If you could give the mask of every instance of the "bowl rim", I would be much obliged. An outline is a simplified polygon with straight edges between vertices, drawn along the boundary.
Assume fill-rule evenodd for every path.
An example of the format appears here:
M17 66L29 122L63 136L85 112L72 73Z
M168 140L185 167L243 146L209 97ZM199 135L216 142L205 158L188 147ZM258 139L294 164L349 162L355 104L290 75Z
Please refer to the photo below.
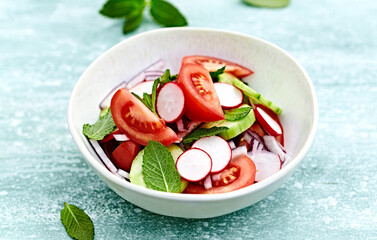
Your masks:
M294 170L302 160L312 144L317 129L318 121L318 104L314 86L309 75L299 62L292 57L288 52L274 44L256 37L250 35L227 30L223 30L207 28L187 27L176 27L172 28L165 28L148 31L138 34L123 40L112 47L103 53L92 62L82 74L76 83L70 97L68 108L68 125L72 136L76 144L87 163L93 168L104 178L108 181L134 192L152 197L173 200L195 202L220 201L254 193L276 182ZM158 33L181 32L179 31L194 32L212 32L253 39L253 41L258 41L271 47L283 53L295 64L305 77L310 89L313 111L312 128L303 146L295 157L291 159L289 164L278 172L260 182L254 184L231 192L215 194L180 194L163 192L142 187L123 180L119 178L108 170L104 165L97 161L87 148L79 132L75 130L74 126L73 115L74 103L73 101L78 91L81 82L97 63L102 58L123 45L135 39Z

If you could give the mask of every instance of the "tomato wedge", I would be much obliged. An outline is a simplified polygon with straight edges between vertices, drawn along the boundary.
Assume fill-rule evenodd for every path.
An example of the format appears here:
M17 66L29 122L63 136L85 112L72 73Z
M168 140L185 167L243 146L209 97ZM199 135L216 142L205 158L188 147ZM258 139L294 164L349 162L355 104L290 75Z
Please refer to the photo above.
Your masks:
M186 64L181 67L180 73L179 71L177 82L180 84L185 96L185 115L193 121L197 121L208 122L220 120L224 119L224 114L221 107L220 102L214 87L212 80L208 71L204 68L198 65L194 64Z
M188 56L184 57L182 61L182 65L189 63L197 64L207 69L208 71L213 72L223 67L224 66L226 66L225 71L234 75L239 78L242 78L250 75L254 72L247 68L232 62L221 59L216 58L207 56L202 56L196 55L194 56Z
M256 171L256 167L252 160L245 155L236 159L232 159L226 168L226 169L221 172L219 181L213 181L212 185L213 187L207 190L202 186L198 184L194 183L189 183L187 189L186 187L185 193L198 194L207 194L224 193L233 191L253 184L255 180Z
M165 122L150 111L145 105L126 89L120 88L114 95L111 101L111 111L115 125L133 141L142 145L147 145L149 140L157 141L166 146L171 144L179 139L175 132L170 128L166 126Z
M140 144L138 144L130 140L128 141L122 142L111 154L111 159L115 166L129 172L133 161L140 150Z

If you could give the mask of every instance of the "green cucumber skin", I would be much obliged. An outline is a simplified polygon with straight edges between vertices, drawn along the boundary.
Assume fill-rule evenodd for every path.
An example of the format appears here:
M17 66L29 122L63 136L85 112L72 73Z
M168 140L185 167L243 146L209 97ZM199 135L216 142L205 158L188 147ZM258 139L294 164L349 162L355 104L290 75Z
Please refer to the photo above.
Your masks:
M143 158L144 150L143 150L138 153L138 154L133 161L130 171L129 178L131 183L142 187L146 187L146 185L143 178L142 170ZM169 151L170 151L175 162L176 162L178 158L183 152L177 145L172 144L168 146L167 147ZM189 183L185 180L181 179L181 184L180 193L184 191Z
M282 109L263 96L259 93L254 90L245 84L240 80L236 78L233 78L232 83L235 86L241 90L249 97L252 99L257 101L269 108L273 111L278 115L280 115L282 111Z
M232 139L245 131L252 126L252 125L255 121L255 117L254 112L255 111L251 110L248 115L246 115L243 119L236 121L233 122L225 120L221 120L213 122L204 123L201 127L204 128L210 128L216 126L218 127L223 126L228 127L229 129L219 134L219 136L224 138L226 140ZM241 108L249 105L245 104L238 107Z
M232 84L233 79L236 78L233 74L227 73L225 72L221 74L218 77L218 82L227 83Z

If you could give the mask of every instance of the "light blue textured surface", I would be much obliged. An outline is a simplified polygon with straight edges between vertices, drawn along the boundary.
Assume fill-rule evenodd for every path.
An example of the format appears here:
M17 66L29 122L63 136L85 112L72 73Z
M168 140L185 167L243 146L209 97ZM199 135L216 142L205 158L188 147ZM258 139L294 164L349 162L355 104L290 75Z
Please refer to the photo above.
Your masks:
M307 70L312 79L318 95L320 117L317 135L312 147L301 165L288 182L266 199L246 209L218 218L202 220L188 220L159 216L138 208L117 196L89 169L72 140L67 127L66 112L70 93L80 75L91 62L103 52L123 39L138 33L159 27L146 14L142 27L132 34L125 36L121 34L122 21L106 19L97 13L104 1L74 0L50 1L22 0L1 0L0 7L0 239L69 239L60 221L60 213L64 201L78 206L86 211L95 223L95 239L198 239L202 238L217 239L377 239L377 119L376 109L377 91L377 5L376 0L293 0L289 7L282 9L265 9L246 6L239 0L178 0L174 2L189 20L190 26L226 29L253 35L275 43L290 52Z

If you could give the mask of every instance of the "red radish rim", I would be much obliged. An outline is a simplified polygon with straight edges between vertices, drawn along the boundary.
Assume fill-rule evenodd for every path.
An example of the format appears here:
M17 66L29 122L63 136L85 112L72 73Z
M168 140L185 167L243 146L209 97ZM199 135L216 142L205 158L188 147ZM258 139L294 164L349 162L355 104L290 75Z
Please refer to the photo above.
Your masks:
M165 122L170 123L175 122L182 118L183 115L185 110L185 96L183 91L179 85L178 83L174 82L169 82L165 84L164 84L159 91L159 92L156 98L156 110L159 116L165 120ZM177 86L182 95L184 99L183 106L180 113L177 117L172 120L167 120L162 117L159 112L157 107L159 96L164 87L168 85L169 87L169 84L173 84Z
M242 91L234 86L234 85L228 83L216 82L214 83L215 87L217 85L223 84L224 86L224 84L228 85L232 87L241 93L241 100L239 104L230 106L225 105L221 105L222 108L226 110L231 109L237 108L241 106L243 103L244 99L244 95Z
M210 171L212 168L212 159L208 153L201 149L197 148L191 148L187 150L180 155L177 159L176 164L176 168L182 179L183 179L190 182L195 182L200 181L207 177L209 175ZM208 173L202 178L198 180L190 180L184 177L182 177L179 171L177 166L180 159L183 154L191 150L199 150L203 152L207 155L210 160L210 167Z
M222 137L215 135L216 136L211 136L200 138L199 140L195 141L191 148L189 149L196 148L194 145L195 145L195 143L201 139L205 138L216 137L220 138L226 142L229 148L230 154L230 158L226 165L220 170L218 171L213 171L212 173L212 166L211 169L210 173L212 174L216 174L222 172L228 165L232 158L232 150L228 142ZM212 163L213 166L213 161L211 157Z

